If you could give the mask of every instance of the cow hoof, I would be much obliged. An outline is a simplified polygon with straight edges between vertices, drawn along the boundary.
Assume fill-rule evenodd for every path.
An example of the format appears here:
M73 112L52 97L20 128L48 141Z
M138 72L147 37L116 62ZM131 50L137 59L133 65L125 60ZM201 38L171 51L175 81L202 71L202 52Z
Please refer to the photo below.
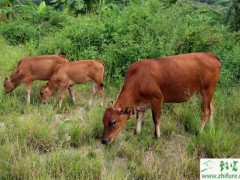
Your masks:
M154 133L155 138L157 139L161 139L161 138L160 134Z
M135 135L139 135L141 133L139 131L135 130L134 133Z

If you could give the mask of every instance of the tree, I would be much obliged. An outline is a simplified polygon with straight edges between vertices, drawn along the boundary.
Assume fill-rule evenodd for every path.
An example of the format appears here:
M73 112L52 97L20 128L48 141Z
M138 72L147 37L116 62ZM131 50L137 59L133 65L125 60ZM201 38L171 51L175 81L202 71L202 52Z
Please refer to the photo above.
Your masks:
M240 30L240 0L231 0L229 4L229 5L226 18L226 22L229 22L230 23L234 30Z
M12 19L16 14L16 7L20 5L21 3L20 1L12 0L1 0L0 3L0 12L1 16L6 18L8 21L8 19Z
M59 10L60 10L76 15L80 14L84 14L92 12L99 12L99 11L104 4L109 4L114 3L120 6L123 4L125 5L129 3L129 0L52 0L50 1L52 5L52 6ZM170 0L173 1L177 1L175 0Z
M52 6L59 10L61 10L72 14L77 15L81 13L86 12L86 10L90 10L90 8L94 2L93 1L95 0L89 0L85 2L84 0L51 0L51 2Z

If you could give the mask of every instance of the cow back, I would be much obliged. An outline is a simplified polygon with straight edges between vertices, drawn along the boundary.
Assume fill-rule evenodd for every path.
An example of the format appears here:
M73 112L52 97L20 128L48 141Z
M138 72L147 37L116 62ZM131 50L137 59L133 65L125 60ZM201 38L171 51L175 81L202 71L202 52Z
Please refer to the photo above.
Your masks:
M127 72L125 83L123 88L127 89L127 91L131 91L131 89L135 89L134 97L138 98L141 102L143 97L150 98L156 96L160 96L164 98L163 101L166 102L181 102L185 101L191 97L194 93L198 92L202 89L210 87L215 87L219 77L221 66L220 62L216 56L210 54L204 53L192 53L188 54L166 57L159 59L154 59L142 60L131 65Z
M34 80L38 79L39 80L49 80L50 78L53 74L57 66L58 66L67 62L68 62L65 57L57 55L44 55L40 56L30 56L25 58L21 60L21 62L18 67L18 69L22 72L20 73L26 74L26 75L31 77Z

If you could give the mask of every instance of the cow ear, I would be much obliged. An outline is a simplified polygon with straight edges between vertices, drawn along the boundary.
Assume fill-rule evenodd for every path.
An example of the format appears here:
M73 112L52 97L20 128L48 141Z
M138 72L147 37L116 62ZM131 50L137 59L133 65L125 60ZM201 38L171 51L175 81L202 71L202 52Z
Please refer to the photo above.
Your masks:
M108 108L113 108L113 101L110 101L108 104Z
M6 81L11 82L11 81L10 77L5 78Z

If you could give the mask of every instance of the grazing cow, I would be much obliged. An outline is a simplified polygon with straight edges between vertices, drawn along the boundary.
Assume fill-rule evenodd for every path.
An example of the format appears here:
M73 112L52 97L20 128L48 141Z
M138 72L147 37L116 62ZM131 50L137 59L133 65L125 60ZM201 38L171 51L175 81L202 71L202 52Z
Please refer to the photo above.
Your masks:
M21 84L22 80L24 82L26 86L27 98L27 102L30 103L30 96L32 89L32 82L35 80L49 80L53 74L55 70L56 67L61 64L68 62L65 56L63 55L42 55L38 56L29 56L24 58L19 61L16 68L13 72L11 76L7 78L5 78L4 85L5 93L8 94L10 93Z
M93 94L94 96L97 92L102 98L103 96L103 78L105 70L105 68L103 62L96 60L84 60L80 61L76 61L67 63L58 67L49 82L45 85L41 87L40 92L41 97L43 102L45 102L57 89L60 93L59 98L59 107L61 107L64 96L67 89L68 87L70 95L75 105L75 94L72 88L73 84L85 83L89 81L93 81L94 83L93 90Z
M203 129L208 117L212 121L213 110L212 99L215 88L220 74L221 66L219 59L214 55L206 53L191 53L187 54L165 57L158 59L148 59L133 63L128 69L123 87L119 95L115 104L110 103L103 116L104 132L102 143L105 144L111 143L114 138L122 128L127 120L137 111L137 120L136 133L139 134L141 129L141 125L142 117L147 107L151 108L153 121L155 125L155 135L158 139L160 136L160 122L161 110L163 103L178 103L186 101L197 92L201 94L201 109L202 113L201 122L201 130Z

